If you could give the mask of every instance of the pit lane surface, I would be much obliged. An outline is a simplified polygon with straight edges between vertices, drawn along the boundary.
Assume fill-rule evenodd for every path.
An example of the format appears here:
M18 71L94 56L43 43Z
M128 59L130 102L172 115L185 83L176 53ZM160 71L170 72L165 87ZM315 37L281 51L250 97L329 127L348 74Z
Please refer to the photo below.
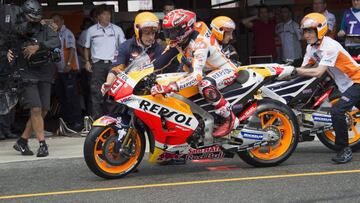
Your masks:
M52 159L6 163L0 164L0 201L7 202L156 202L269 202L360 202L359 184L360 178L360 154L355 152L353 162L345 165L335 165L329 160L334 154L317 141L306 143L300 143L292 157L280 166L268 168L254 168L244 163L237 157L218 162L206 163L199 163L189 162L185 165L177 166L163 166L153 165L143 160L139 168L139 172L117 180L105 180L96 176L89 170L81 157L77 158Z

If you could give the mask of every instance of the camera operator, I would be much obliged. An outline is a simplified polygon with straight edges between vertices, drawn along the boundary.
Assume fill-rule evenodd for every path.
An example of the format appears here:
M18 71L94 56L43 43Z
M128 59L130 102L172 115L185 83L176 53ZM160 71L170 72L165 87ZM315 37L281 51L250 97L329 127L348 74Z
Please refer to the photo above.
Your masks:
M8 63L6 58L7 50L11 48L10 44L13 44L14 33L16 33L16 28L15 23L17 20L18 16L21 12L21 8L19 6L4 4L6 5L0 5L0 64L0 140L7 138L18 138L18 136L12 133L10 129L13 121L15 111L11 110L17 102L16 90L13 85L15 80L12 75L14 68Z
M11 108L15 105L17 101L17 97L11 97L15 95L13 95L13 89L9 89L11 82L9 79L9 75L11 71L11 68L6 59L6 50L4 46L4 44L0 39L0 140L15 138L19 138L18 137L17 135L12 133L11 130L11 125L13 121L15 111L11 110Z
M54 69L49 60L60 56L51 51L61 46L58 35L48 26L40 23L42 16L42 8L38 1L34 0L26 0L22 6L22 12L18 17L16 24L16 28L18 36L17 43L21 46L13 47L8 51L7 56L9 63L13 64L18 68L23 82L23 88L20 102L26 109L30 109L30 118L27 123L24 131L21 136L14 145L14 149L21 152L22 155L33 155L33 152L29 149L28 140L32 132L34 131L39 142L40 146L37 153L37 157L43 157L48 155L48 148L45 142L44 131L44 118L50 107L50 98L51 84L53 77Z

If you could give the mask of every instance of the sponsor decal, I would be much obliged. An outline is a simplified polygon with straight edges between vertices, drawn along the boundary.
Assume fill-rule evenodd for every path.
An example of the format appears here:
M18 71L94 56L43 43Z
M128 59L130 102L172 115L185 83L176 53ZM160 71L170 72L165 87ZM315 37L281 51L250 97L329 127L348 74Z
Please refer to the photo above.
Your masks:
M220 152L212 153L196 154L187 155L186 158L186 160L192 160L209 159L220 159L224 158L224 154L221 150Z
M181 16L183 17L177 19L177 20L173 22L173 25L176 26L186 18L186 15Z
M118 79L116 79L112 86L110 90L112 94L114 94L121 88L124 83Z
M311 94L313 92L312 89L305 89L301 92L304 94Z
M182 156L184 155L182 154L171 152L165 152L159 156L157 160L160 161L174 160L185 159Z
M224 154L219 146L214 146L210 147L201 149L189 149L188 153L186 157L187 160L191 160L208 159L220 159L224 157Z
M328 63L332 63L334 61L331 59L325 59L324 61Z
M322 61L321 60L321 58L318 53L314 52L313 55L314 59L318 62Z
M187 154L193 154L204 153L217 152L221 151L220 147L218 146L211 146L211 147L199 149L189 149L189 153Z
M129 78L125 73L121 72L116 76L126 82Z
M257 103L252 104L249 108L247 108L245 112L242 113L240 117L240 121L241 121L245 120L255 112L257 105Z
M205 37L208 38L212 37L211 36L211 33L208 29L206 33L205 32Z
M167 108L145 100L142 100L139 105L139 108L145 111L149 111L160 116L162 116L165 118L170 118L174 119L174 121L180 124L183 124L187 126L191 127L191 122L193 118L181 113L182 112L173 111Z
M127 103L131 101L132 101L132 97L130 96L131 97L127 97L120 100L118 100L118 102L123 103Z
M321 96L316 102L313 106L313 108L317 107L319 105L328 97L329 97L330 93L332 92L333 88L330 89Z
M233 71L229 69L223 69L210 75L210 77L216 80L217 79L221 78L221 77L226 75L233 74Z
M195 23L195 19L193 18L188 21L188 26L190 26L194 24Z
M240 132L240 134L241 134L243 138L255 140L261 140L263 139L263 135L261 134L252 133L248 132Z
M233 84L234 81L236 77L235 75L233 76L229 76L231 77L226 78L222 81L223 85L228 86L232 84Z
M313 115L313 120L317 122L332 123L332 121L331 116L327 117L323 116L319 116Z
M192 78L191 76L190 80L182 84L179 84L179 89L183 89L187 87L191 86L196 83L197 79L196 78Z
M141 65L138 69L137 67L137 71L141 71L146 69L154 67L153 66L153 64L152 63L148 63L148 64Z

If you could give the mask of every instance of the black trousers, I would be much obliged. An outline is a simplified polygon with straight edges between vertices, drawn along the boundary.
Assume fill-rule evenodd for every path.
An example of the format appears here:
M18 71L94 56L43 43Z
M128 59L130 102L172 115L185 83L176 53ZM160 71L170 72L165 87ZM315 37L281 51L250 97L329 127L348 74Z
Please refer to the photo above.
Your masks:
M111 63L105 63L102 61L98 61L100 62L94 63L92 65L91 86L90 87L92 107L92 115L93 119L97 119L108 112L107 111L105 100L101 92L101 87L102 85L106 80L107 75L111 67Z
M82 122L81 113L80 97L77 82L77 75L78 73L74 71L69 71L71 72L63 73L59 73L57 74L56 83L55 88L56 86L56 96L60 104L60 112L61 116L67 124L73 124Z
M81 71L80 76L81 89L80 94L83 98L84 102L84 115L91 115L91 94L90 90L91 82L91 73L85 70L85 68L84 67Z
M335 143L335 149L339 151L340 150L349 145L348 132L346 121L345 113L350 110L355 106L359 108L360 98L360 84L355 83L357 84L354 84L343 93L339 101L332 107L331 112L332 121L336 136Z
M0 115L0 134L7 134L11 132L11 125L13 124L14 120L14 116L15 116L14 114L15 112L13 108L8 114L4 115Z

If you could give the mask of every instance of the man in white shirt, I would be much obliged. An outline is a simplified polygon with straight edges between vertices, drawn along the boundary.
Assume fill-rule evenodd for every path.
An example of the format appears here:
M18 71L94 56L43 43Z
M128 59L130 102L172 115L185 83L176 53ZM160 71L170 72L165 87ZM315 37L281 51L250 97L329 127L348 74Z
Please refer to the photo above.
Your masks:
M335 38L336 30L336 19L334 14L330 13L327 9L327 4L326 0L313 0L313 11L319 13L323 14L326 17L327 21L328 28L328 32L326 35L334 39Z
M284 62L288 60L294 60L302 58L302 51L300 41L302 37L302 33L298 23L292 20L292 14L290 8L287 6L282 6L281 9L281 14L282 22L277 24L275 30L281 41L282 47L282 54L281 58Z
M56 64L58 73L56 79L56 94L60 104L60 112L61 116L69 127L77 132L81 131L83 127L82 122L80 101L80 97L78 89L77 80L77 75L79 71L79 66L77 54L76 49L76 43L74 35L64 24L64 18L59 14L53 14L52 18L57 26L60 39L61 43L61 61Z
M90 72L92 72L91 83L92 116L94 120L103 115L106 111L103 104L104 99L101 92L101 86L105 81L108 73L111 68L111 65L114 59L117 54L116 51L120 44L125 41L125 37L123 32L121 28L111 23L110 24L111 15L111 11L106 5L102 5L97 8L98 14L98 23L90 27L87 32L86 39L84 54L85 56L85 69Z

